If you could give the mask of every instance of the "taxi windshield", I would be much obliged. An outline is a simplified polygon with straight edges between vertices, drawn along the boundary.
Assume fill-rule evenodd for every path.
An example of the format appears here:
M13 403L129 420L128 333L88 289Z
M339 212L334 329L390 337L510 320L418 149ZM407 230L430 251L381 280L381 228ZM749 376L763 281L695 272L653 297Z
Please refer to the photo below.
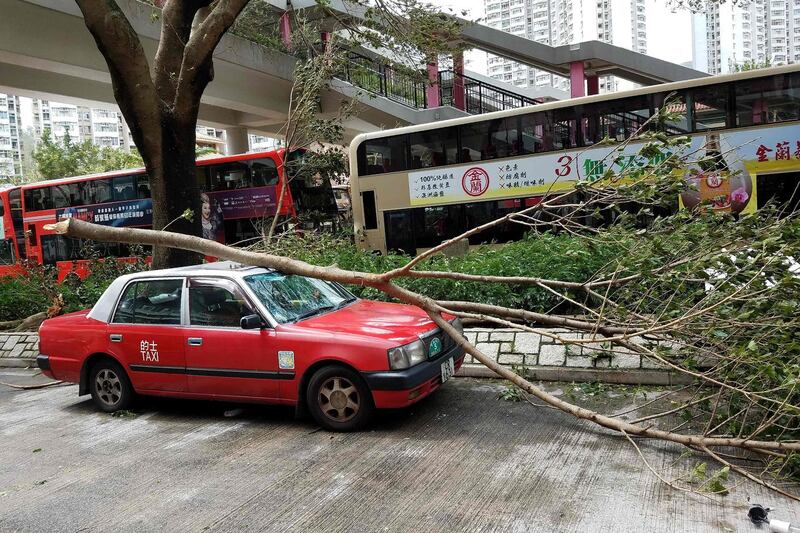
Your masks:
M355 300L354 296L341 286L334 283L302 276L288 275L277 272L269 272L244 277L245 281L262 303L270 312L277 322L282 323L293 322L328 311L340 308Z

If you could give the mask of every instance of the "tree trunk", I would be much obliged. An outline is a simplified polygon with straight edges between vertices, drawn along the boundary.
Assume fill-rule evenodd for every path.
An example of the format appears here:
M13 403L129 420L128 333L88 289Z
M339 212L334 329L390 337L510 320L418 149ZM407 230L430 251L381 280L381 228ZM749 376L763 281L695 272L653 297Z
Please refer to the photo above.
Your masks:
M195 154L196 133L191 117L180 120L173 116L170 111L164 111L162 122L162 138L161 173L157 170L151 174L151 189L153 205L153 229L162 229L167 227L167 231L197 236L201 236L200 189L196 175ZM192 265L202 261L202 255L184 250L157 246L153 250L153 268L162 268ZM192 213L191 221L183 216L188 208Z

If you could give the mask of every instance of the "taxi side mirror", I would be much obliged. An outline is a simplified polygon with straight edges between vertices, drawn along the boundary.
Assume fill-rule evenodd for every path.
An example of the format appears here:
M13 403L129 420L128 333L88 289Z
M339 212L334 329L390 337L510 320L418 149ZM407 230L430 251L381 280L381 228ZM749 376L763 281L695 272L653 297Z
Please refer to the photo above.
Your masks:
M264 323L260 315L256 314L252 314L241 318L240 325L242 329L259 329L264 327Z

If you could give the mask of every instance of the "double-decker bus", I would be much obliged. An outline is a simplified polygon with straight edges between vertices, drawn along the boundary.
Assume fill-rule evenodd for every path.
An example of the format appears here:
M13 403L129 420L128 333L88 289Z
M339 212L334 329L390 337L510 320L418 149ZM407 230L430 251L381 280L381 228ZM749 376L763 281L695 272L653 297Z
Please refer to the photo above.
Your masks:
M611 157L607 157L615 148L599 141L609 139L623 142L642 127L662 130L669 135L691 135L691 144L686 152L710 155L720 162L712 172L691 175L698 189L682 195L682 205L691 207L705 200L713 201L713 208L733 212L751 212L772 199L798 207L800 175L800 65L791 65L634 89L630 91L598 95L422 125L361 134L350 145L351 185L354 224L361 248L385 252L392 250L413 253L436 245L469 229L540 202L543 194L571 189L577 180L600 178L608 169L619 171L627 165L644 163L638 154L643 142L631 142ZM470 238L470 244L507 241L521 237L525 227L507 224ZM646 121L664 105L680 114L681 119L657 126Z
M58 266L60 280L72 270L80 275L86 274L86 243L44 229L45 225L71 216L99 224L123 227L148 227L152 225L152 206L149 177L143 168L37 182L0 192L6 212L3 219L8 249L8 265L23 259L41 264ZM321 179L295 179L290 175L304 152L280 150L197 160L196 173L201 193L201 217L203 236L226 244L240 244L261 237L261 229L265 219L275 216L295 220L301 212L320 211L335 220L337 213L336 203L329 181ZM126 257L131 254L127 245L115 243L92 243L93 253L100 257ZM283 188L285 196L281 203L278 197ZM0 274L12 273L0 267Z

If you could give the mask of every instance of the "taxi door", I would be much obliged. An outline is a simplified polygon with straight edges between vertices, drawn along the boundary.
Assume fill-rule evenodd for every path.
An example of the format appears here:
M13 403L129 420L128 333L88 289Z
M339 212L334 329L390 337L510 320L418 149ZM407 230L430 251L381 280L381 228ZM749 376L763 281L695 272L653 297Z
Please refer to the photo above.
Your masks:
M186 392L184 333L182 329L182 312L183 278L139 279L129 284L124 290L111 321L107 328L109 351L121 359L128 372L135 389L139 391L161 391Z
M185 331L185 343L188 387L189 392L209 396L235 398L277 399L279 395L279 384L281 379L291 379L292 375L279 371L275 331L271 329L242 329L240 323L242 318L256 313L253 306L235 281L226 278L189 278L188 292L189 324Z

